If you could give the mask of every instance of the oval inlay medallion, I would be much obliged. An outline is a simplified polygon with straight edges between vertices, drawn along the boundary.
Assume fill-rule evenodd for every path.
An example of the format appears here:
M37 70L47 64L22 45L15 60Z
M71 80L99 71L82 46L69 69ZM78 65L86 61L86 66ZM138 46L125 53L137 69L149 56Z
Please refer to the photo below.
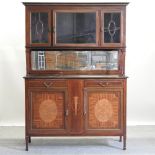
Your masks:
M112 106L110 102L111 101L109 101L106 99L102 99L100 100L96 103L95 107L94 111L95 109L95 116L97 120L101 122L105 122L111 119L113 112Z
M47 123L51 122L55 120L57 115L57 109L56 104L53 100L49 99L47 100L45 100L40 104L39 111L40 118L45 122Z

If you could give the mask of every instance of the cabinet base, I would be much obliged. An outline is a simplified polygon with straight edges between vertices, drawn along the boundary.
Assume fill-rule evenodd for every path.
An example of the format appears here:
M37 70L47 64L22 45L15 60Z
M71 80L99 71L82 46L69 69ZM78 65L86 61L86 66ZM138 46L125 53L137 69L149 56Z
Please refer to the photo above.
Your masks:
M31 137L30 136L26 136L25 140L26 144L26 146L25 150L28 151L28 143L31 143ZM126 150L126 136L123 136L123 150ZM122 136L118 137L120 138L119 141L120 142L122 142Z

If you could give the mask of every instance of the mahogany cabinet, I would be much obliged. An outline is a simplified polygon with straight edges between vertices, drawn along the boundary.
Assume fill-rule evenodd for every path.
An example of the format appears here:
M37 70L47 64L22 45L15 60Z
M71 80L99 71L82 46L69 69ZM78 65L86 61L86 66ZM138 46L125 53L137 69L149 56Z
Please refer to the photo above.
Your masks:
M125 75L125 60L126 44L125 40L126 6L129 3L26 3L25 4L26 18L26 63L25 90L25 128L26 150L28 150L28 145L31 141L31 137L40 136L119 136L121 142L123 137L123 149L126 150L126 88L127 78Z

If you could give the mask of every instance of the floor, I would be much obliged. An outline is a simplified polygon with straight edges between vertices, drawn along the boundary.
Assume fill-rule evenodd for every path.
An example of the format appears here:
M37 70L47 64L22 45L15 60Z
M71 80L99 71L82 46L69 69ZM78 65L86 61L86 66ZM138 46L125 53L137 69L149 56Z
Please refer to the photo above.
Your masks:
M155 155L155 126L130 126L127 130L128 135L127 142L127 150L122 150L122 145L123 144L118 141L119 137L73 137L69 138L65 137L49 138L32 138L32 141L30 145L29 143L29 152L25 151L24 131L24 127L0 127L0 155Z

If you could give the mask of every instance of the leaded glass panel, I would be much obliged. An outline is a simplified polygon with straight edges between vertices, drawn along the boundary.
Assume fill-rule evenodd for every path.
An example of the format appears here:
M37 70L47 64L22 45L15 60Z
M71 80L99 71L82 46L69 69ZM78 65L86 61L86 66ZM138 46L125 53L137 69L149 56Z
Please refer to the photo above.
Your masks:
M104 13L104 43L120 43L120 35L121 29L120 25L121 19L121 14L119 13Z
M31 15L31 43L48 43L48 13L46 12L32 12Z

